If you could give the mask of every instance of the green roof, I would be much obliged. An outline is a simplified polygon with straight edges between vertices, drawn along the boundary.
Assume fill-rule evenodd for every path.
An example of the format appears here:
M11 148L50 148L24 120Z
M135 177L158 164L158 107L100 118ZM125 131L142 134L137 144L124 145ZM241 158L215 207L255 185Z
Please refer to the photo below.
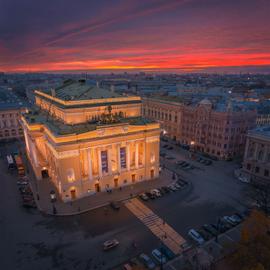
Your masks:
M68 80L61 86L54 89L54 90L40 90L43 92L47 94L52 95L52 92L55 91L55 92L54 96L62 100L86 100L93 99L112 98L121 97L121 95L119 94L106 89L95 86L88 85L84 80L75 81L73 80Z

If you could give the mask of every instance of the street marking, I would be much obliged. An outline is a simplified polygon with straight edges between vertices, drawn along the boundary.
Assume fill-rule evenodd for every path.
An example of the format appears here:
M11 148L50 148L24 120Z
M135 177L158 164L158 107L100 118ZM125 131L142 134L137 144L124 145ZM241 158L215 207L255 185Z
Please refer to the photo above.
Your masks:
M159 238L163 244L167 246L172 252L176 254L180 254L182 250L180 246L187 241L180 235L170 226L165 222L150 209L147 207L140 201L136 198L133 198L125 203L126 207L144 224L149 228L151 232Z

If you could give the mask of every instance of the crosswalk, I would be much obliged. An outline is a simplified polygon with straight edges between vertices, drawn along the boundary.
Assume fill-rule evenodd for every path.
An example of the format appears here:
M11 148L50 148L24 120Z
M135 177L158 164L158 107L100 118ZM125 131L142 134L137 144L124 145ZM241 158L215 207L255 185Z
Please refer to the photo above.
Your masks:
M133 198L125 203L126 207L139 219L149 228L151 232L159 238L172 252L176 254L180 254L182 250L181 249L181 244L185 243L185 239L180 235L170 226L165 222L150 209L140 201L136 198Z

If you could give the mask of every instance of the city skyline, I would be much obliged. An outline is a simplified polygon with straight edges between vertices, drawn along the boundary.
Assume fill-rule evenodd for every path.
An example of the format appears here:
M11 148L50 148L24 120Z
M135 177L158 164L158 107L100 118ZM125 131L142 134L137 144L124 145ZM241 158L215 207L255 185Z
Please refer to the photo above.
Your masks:
M48 72L91 70L101 71L108 70L144 70L158 71L171 70L179 72L213 72L217 71L226 72L270 72L270 64L269 20L270 4L262 0L256 1L215 1L211 0L199 1L195 0L163 1L112 1L108 4L104 1L95 2L83 1L77 2L69 1L58 1L54 3L30 1L23 3L15 0L9 1L1 0L0 23L0 70L6 72L35 72L50 71Z

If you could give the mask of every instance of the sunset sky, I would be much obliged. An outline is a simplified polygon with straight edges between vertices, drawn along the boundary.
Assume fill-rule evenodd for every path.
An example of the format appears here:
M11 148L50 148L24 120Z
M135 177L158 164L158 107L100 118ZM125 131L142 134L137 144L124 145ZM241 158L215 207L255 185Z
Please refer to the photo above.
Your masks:
M0 71L10 72L41 71L112 70L120 69L125 70L139 69L144 70L155 70L174 69L185 72L227 68L238 69L249 67L262 68L270 68L270 0L264 0L135 0L94 0L0 0Z

